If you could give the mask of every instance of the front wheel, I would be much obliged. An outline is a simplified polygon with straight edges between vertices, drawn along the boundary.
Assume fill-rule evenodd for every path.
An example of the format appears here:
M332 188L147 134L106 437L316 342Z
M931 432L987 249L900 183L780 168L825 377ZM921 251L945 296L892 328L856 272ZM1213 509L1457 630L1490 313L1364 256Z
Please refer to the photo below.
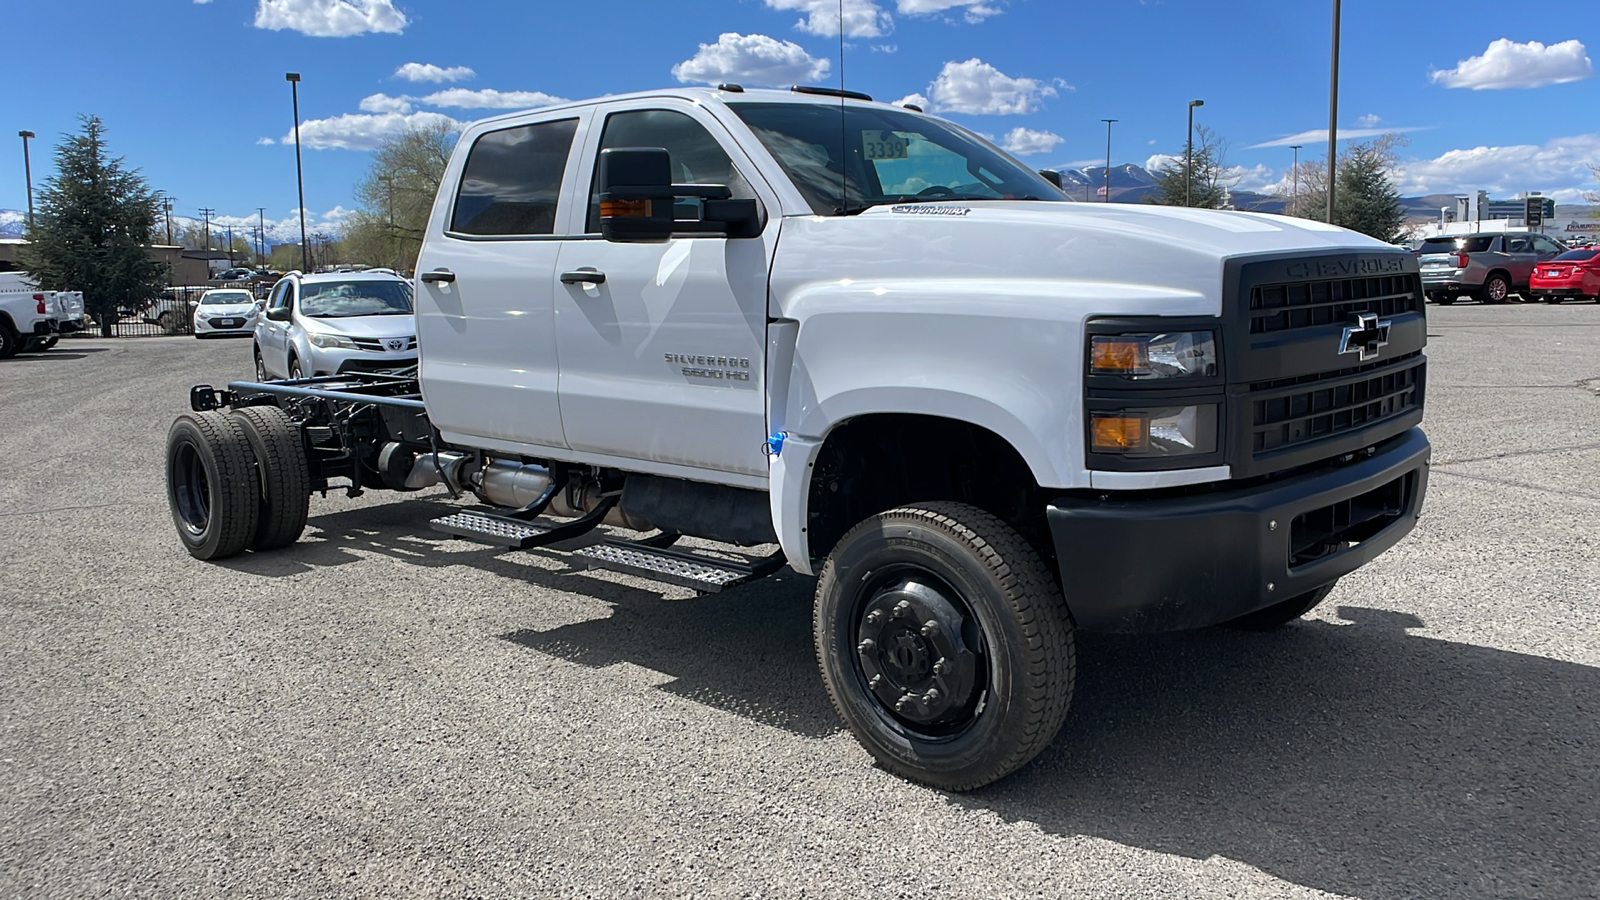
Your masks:
M1067 715L1075 678L1074 628L1053 574L1038 553L1007 523L970 505L937 501L873 515L846 534L830 554L819 579L814 608L814 635L822 675L833 704L858 741L888 770L908 779L952 791L973 790L1002 778L1029 762L1051 742Z
M253 351L256 380L259 383L263 383L269 380L269 376L265 368L263 357L259 345L254 345Z

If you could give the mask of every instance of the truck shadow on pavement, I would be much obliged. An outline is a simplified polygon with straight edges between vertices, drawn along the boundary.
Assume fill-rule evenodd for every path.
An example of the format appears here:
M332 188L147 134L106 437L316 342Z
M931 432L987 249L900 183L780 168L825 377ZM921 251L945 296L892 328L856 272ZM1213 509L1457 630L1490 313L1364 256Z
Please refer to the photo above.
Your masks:
M1422 622L1407 614L1346 606L1336 610L1349 626L1306 620L1270 636L1222 630L1137 638L1090 636L1081 641L1076 702L1061 735L1034 765L983 791L950 800L1063 835L1086 835L1195 859L1225 856L1302 886L1373 900L1408 897L1594 897L1600 877L1600 668L1413 635Z
M1421 897L1595 897L1600 879L1600 668L1413 634L1424 623L1409 614L1340 605L1340 624L1310 619L1269 635L1219 629L1155 636L1080 635L1076 697L1064 729L1037 761L994 786L947 801L1065 836L1088 836L1193 859L1227 858L1298 885L1373 900ZM787 572L725 593L681 601L601 575L560 568L559 557L462 546L418 530L420 521L459 508L424 499L315 517L316 533L287 553L240 557L225 564L264 576L287 575L376 553L419 566L469 566L544 588L576 592L612 605L611 615L543 630L521 629L499 637L522 647L592 668L632 663L672 678L658 689L815 740L842 728L817 675L811 637L812 579Z

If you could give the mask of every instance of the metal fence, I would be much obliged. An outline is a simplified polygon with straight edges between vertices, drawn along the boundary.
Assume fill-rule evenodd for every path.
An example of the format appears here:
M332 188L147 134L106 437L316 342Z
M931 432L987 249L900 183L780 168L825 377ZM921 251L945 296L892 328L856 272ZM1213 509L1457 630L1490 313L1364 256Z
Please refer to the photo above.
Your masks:
M236 281L166 287L159 295L133 307L120 308L110 324L111 337L140 337L181 335L192 334L193 313L200 298L208 290L223 288L250 290L259 300L266 297L272 285L265 281ZM86 337L97 338L102 336L102 323L91 315L86 318L84 330L67 334L66 337Z

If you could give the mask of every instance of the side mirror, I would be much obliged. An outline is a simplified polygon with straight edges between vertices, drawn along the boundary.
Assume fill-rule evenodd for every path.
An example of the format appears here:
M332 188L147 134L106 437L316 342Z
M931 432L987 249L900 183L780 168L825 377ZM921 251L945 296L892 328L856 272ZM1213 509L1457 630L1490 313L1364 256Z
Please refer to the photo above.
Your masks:
M760 207L755 199L733 199L727 185L697 184L674 184L671 180L671 156L662 148L614 148L601 151L599 167L600 230L605 240L617 242L665 242L675 233L720 234L737 238L754 237L760 233ZM700 220L675 221L675 209L677 198L700 198Z
M272 321L281 322L285 322L290 321L291 315L290 309L286 307L275 307L266 310L266 318Z
M198 307L199 301L190 299L188 302L188 305L193 308L194 307Z
M1059 171L1048 169L1039 170L1039 175L1049 182L1059 190L1064 189L1062 176Z

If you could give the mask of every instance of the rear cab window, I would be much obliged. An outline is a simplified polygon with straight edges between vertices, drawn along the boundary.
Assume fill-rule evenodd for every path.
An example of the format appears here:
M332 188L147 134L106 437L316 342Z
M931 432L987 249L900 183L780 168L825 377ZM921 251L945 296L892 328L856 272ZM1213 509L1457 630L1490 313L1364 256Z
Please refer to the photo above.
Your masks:
M448 230L457 236L504 237L554 235L563 182L579 120L577 116L496 130L478 136L469 151L455 199Z

